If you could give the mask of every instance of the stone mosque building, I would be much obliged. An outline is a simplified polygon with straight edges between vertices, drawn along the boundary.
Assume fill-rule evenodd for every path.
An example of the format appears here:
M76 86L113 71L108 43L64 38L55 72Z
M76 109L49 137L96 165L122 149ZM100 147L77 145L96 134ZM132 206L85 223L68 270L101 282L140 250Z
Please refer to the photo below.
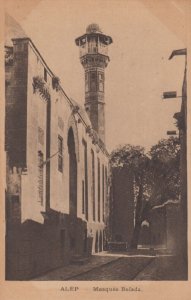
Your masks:
M6 178L6 278L11 280L32 278L51 269L67 264L71 261L103 250L105 245L105 228L108 216L108 154L105 144L104 86L105 82L105 69L109 61L108 47L112 42L112 38L104 34L96 24L89 25L86 29L86 33L74 40L80 51L80 60L85 72L85 99L84 108L66 94L58 78L49 67L31 39L27 37L21 28L12 18L8 17L7 31L9 36L5 46L5 77L6 95L5 128Z

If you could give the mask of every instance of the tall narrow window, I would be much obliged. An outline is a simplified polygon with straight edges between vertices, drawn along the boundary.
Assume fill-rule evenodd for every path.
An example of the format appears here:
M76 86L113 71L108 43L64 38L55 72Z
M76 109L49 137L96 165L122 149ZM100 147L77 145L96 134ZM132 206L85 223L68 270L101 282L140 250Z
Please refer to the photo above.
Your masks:
M93 150L91 150L92 164L92 187L91 191L92 195L92 211L93 219L95 222L95 165L94 158L94 154Z
M90 81L90 85L91 91L96 91L97 80L96 75L97 75L96 72L91 72L90 74L91 78Z
M63 138L60 136L58 136L58 170L61 172L63 172Z
M108 180L107 167L105 167L105 199L107 199L108 189Z
M104 90L104 74L101 73L100 72L98 77L99 79L99 91L103 92Z
M43 205L43 153L40 151L38 151L38 196L40 204Z
M84 183L85 199L85 214L87 221L88 219L88 169L87 169L88 167L87 162L88 164L87 159L87 144L84 140L82 141L84 148Z
M44 70L44 79L47 83L47 71L45 67Z
M82 180L82 214L86 213L85 212L85 187L84 180Z
M104 165L102 165L102 220L104 221L105 204L105 178L104 174L105 176L104 171Z
M85 92L88 92L89 88L89 82L87 81L89 81L88 77L88 73L85 73Z
M100 221L100 161L98 157L98 221Z

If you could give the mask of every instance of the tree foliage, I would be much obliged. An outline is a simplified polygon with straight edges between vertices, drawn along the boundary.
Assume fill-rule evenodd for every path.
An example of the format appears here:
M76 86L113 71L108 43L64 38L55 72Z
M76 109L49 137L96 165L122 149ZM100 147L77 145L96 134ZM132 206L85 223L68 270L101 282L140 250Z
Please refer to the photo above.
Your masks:
M170 137L169 139L164 139L160 140L158 144L153 146L149 152L150 158L150 183L152 187L152 192L150 196L150 200L154 206L154 204L158 204L160 198L160 204L161 204L170 199L178 200L180 192L180 144L179 139L174 137Z
M135 214L135 224L134 233L132 241L132 247L136 248L137 246L141 225L143 221L148 220L152 209L159 207L179 199L180 187L179 160L180 162L180 147L179 138L171 137L168 139L162 139L156 145L152 146L149 153L145 153L144 148L140 146L124 145L119 147L111 153L110 162L112 168L128 168L134 178Z

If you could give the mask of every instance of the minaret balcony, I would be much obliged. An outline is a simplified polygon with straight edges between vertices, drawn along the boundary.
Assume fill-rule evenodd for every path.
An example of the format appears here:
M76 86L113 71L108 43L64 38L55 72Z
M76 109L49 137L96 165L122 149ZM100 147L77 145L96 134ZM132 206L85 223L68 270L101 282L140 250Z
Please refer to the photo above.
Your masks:
M103 68L107 67L108 63L110 60L108 56L98 53L94 54L90 54L88 53L80 58L81 64L82 64L84 68L94 67L98 67Z

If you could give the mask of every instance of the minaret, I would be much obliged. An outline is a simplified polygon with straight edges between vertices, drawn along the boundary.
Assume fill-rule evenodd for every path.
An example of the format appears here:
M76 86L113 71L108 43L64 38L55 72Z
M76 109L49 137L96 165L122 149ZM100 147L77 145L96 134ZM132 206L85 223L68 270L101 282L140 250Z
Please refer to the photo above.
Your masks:
M92 124L93 129L98 133L102 141L105 142L105 119L104 104L105 106L104 97L104 88L105 76L104 71L109 61L108 50L108 45L112 43L112 38L103 34L97 24L90 24L86 29L86 33L75 40L76 45L79 46L80 52L80 61L84 68L85 72L85 109L88 114Z

